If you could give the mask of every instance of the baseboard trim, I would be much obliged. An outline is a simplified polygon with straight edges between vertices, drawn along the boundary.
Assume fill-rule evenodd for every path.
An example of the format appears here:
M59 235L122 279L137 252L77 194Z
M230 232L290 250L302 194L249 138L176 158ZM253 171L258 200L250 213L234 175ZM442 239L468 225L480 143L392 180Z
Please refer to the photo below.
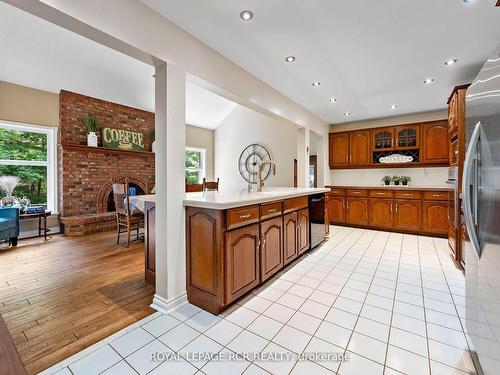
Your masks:
M182 304L187 302L187 293L183 292L177 296L167 299L156 294L154 296L153 301L150 307L162 313L167 314L171 312L175 308Z

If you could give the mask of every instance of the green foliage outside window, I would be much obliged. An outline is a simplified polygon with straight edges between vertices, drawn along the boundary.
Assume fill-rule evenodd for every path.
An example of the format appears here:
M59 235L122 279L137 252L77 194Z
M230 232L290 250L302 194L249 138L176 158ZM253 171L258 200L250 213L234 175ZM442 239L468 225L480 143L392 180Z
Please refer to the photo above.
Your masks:
M0 160L44 161L47 161L47 135L42 133L38 133L6 129L0 129ZM9 175L18 176L21 180L20 184L15 188L13 195L20 197L27 196L30 200L32 204L47 204L47 166L13 165L0 164L0 175ZM2 191L0 194L5 195Z
M202 151L186 149L185 152L185 175L186 183L190 184L201 183L201 178L202 158Z

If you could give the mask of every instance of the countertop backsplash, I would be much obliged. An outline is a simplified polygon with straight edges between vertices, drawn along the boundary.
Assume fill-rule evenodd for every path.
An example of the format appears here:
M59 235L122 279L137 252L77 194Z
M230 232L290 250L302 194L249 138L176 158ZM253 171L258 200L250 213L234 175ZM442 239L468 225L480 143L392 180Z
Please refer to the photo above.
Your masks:
M387 175L392 176L396 175L401 176L409 176L412 178L410 185L425 187L425 186L440 187L450 187L446 183L448 176L448 167L431 167L429 168L391 168L383 169L379 168L369 169L360 169L336 170L330 171L330 184L338 186L344 185L353 186L362 186L383 185L382 178Z

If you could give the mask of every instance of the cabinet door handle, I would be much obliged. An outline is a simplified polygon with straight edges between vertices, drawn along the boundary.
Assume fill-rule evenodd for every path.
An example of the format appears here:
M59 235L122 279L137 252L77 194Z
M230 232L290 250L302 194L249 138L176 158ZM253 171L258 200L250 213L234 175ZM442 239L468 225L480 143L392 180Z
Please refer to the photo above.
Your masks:
M439 194L433 194L433 197L440 197L443 195Z
M270 209L269 208L268 213L274 213L278 210L274 209Z
M261 239L260 235L255 236L257 237L257 248L260 248L261 246Z
M393 205L391 202L390 209L391 214L393 211Z
M246 219L251 217L251 214L249 213L245 214L240 215L241 220L242 219Z
M397 214L398 210L398 205L396 202L395 207L395 211Z
M266 242L266 238L264 234L262 234L262 238L261 241L262 247L265 247Z

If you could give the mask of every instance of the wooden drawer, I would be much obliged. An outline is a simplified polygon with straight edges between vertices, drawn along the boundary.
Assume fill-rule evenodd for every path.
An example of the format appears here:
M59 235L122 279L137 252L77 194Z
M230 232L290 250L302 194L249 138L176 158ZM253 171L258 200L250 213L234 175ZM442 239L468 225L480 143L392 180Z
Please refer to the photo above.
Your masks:
M393 191L389 190L371 190L369 191L369 195L370 197L385 198L392 198L394 194Z
M227 229L231 229L243 226L248 224L255 223L259 221L259 205L249 206L238 208L231 209L227 210Z
M423 193L423 199L426 200L430 200L445 201L449 200L449 193L445 191L426 191L424 192Z
M340 196L344 196L345 194L345 189L333 188L331 188L330 192L326 193L330 195Z
M302 197L298 197L287 199L284 202L284 212L286 213L298 210L304 208L308 207L308 197L306 196L300 196Z
M421 199L421 192L419 191L395 191L394 193L394 197L397 199Z
M368 190L360 189L347 189L347 196L354 197L364 197L368 196Z
M281 215L282 213L282 202L272 202L274 203L262 204L260 207L260 214L261 220L270 218Z

